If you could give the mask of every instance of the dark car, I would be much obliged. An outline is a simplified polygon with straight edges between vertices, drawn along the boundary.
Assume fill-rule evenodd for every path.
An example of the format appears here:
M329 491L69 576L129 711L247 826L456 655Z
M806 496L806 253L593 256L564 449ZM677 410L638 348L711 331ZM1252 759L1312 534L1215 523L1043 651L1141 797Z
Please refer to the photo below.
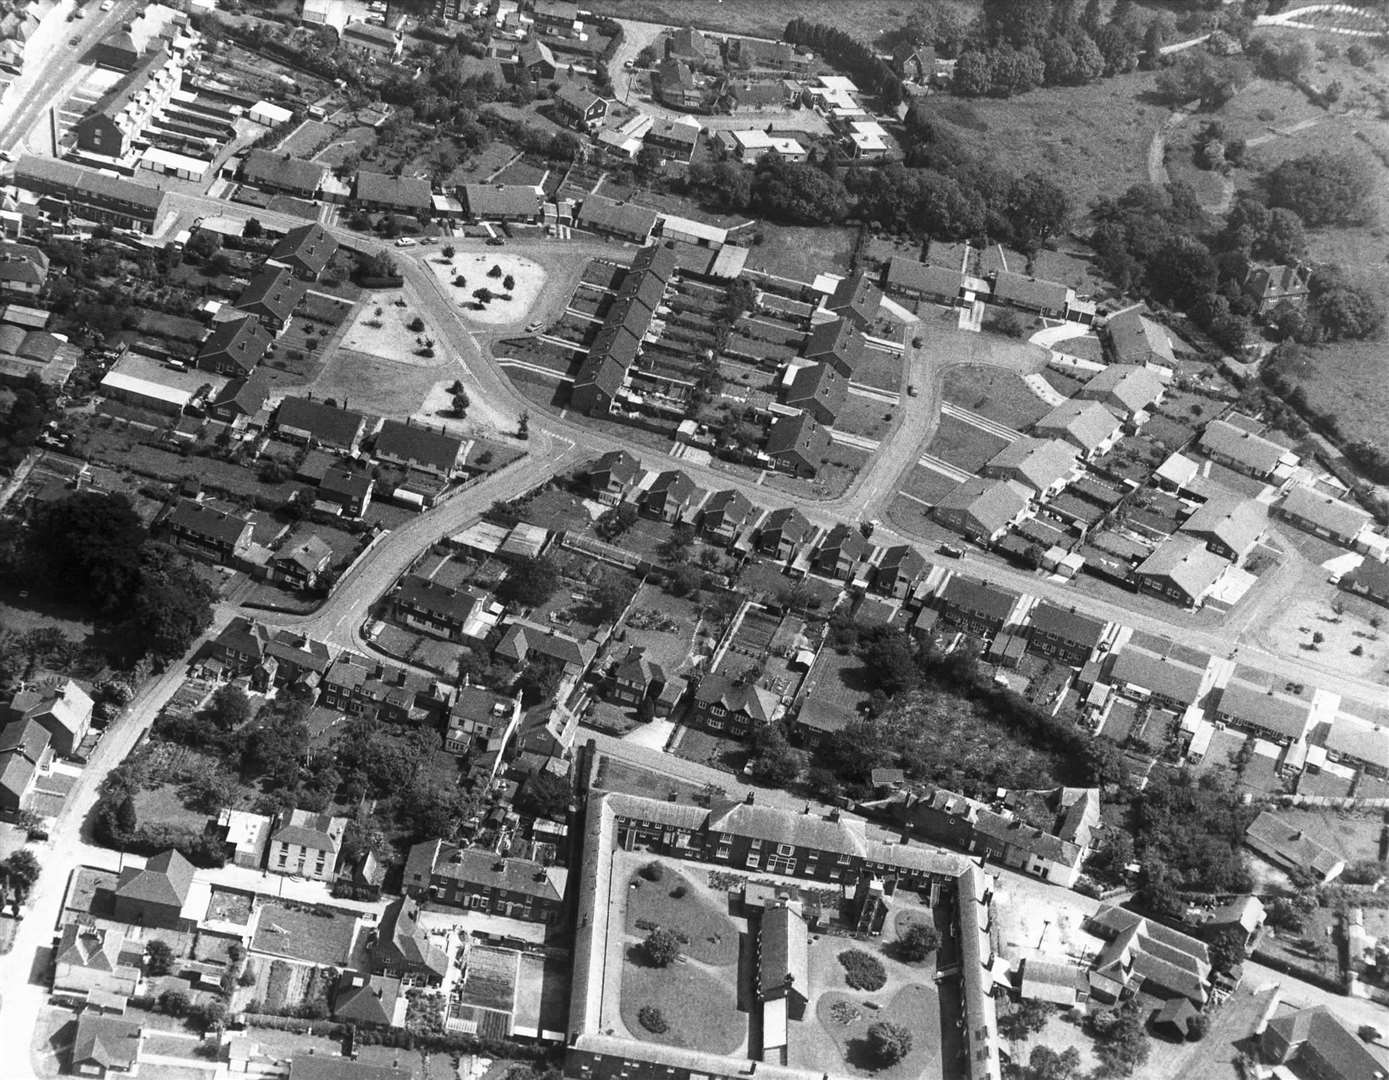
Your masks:
M491 236L486 241L486 246L505 246L505 241L502 237Z
M939 553L946 556L954 558L963 558L965 554L964 549L956 545L946 543L942 543L938 549Z

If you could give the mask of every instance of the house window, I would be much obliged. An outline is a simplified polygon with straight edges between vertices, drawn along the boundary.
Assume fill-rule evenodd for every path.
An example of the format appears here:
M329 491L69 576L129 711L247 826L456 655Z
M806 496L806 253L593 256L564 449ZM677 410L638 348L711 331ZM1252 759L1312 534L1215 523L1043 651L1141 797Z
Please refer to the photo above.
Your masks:
M777 854L784 857L794 855L794 848L792 845L784 844L778 844L777 850Z

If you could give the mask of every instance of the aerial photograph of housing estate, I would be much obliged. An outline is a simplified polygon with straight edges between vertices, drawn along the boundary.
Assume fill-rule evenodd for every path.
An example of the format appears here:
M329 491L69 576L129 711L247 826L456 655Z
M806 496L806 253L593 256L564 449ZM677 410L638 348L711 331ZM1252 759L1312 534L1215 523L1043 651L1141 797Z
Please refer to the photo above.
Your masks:
M0 1080L1385 1080L1389 1061L1389 3L1232 0L0 0Z

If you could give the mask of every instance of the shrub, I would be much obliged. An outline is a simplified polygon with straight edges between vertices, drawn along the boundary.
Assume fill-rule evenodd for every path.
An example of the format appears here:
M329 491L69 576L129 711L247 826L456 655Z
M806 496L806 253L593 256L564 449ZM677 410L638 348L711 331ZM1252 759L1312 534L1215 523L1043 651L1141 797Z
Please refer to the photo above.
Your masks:
M411 319L407 325L410 330L417 333L421 332L425 329L425 325L423 321L418 315Z
M146 970L148 975L157 976L166 975L170 972L174 958L173 951L167 943L160 939L153 939L148 944Z
M886 972L881 962L871 954L858 950L847 950L840 953L838 958L846 973L847 982L851 988L868 991L876 991L886 984Z
M669 1026L660 1009L653 1006L647 1005L640 1008L638 1014L639 1023L647 1030L656 1034L662 1034L669 1030Z
M488 272L487 275L490 278L500 278L504 275L500 265L495 264Z
M912 1036L909 1030L900 1025L880 1020L870 1025L867 1031L867 1039L871 1056L883 1066L890 1066L900 1061L910 1052L912 1045Z
M515 287L515 278L511 275L506 275L503 281L503 288L509 293L513 291Z
M650 932L643 943L643 950L648 960L655 966L664 968L674 962L680 954L680 942L672 931L658 927Z
M670 897L677 899L683 898L687 893L687 887L682 884L674 887L670 892Z
M660 863L652 861L646 864L640 868L639 872L640 876L649 881L658 882L662 880L664 875L664 868Z
M933 926L925 923L913 923L900 938L898 950L901 957L910 962L921 962L938 949L940 942L940 935Z

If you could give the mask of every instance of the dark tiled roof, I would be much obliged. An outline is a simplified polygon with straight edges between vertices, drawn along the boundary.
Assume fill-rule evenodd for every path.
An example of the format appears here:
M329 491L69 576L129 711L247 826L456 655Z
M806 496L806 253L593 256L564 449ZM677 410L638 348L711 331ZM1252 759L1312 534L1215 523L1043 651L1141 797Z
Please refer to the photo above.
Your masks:
M286 397L280 405L275 418L276 427L308 432L316 441L343 449L350 448L360 432L364 422L362 414L306 398Z

